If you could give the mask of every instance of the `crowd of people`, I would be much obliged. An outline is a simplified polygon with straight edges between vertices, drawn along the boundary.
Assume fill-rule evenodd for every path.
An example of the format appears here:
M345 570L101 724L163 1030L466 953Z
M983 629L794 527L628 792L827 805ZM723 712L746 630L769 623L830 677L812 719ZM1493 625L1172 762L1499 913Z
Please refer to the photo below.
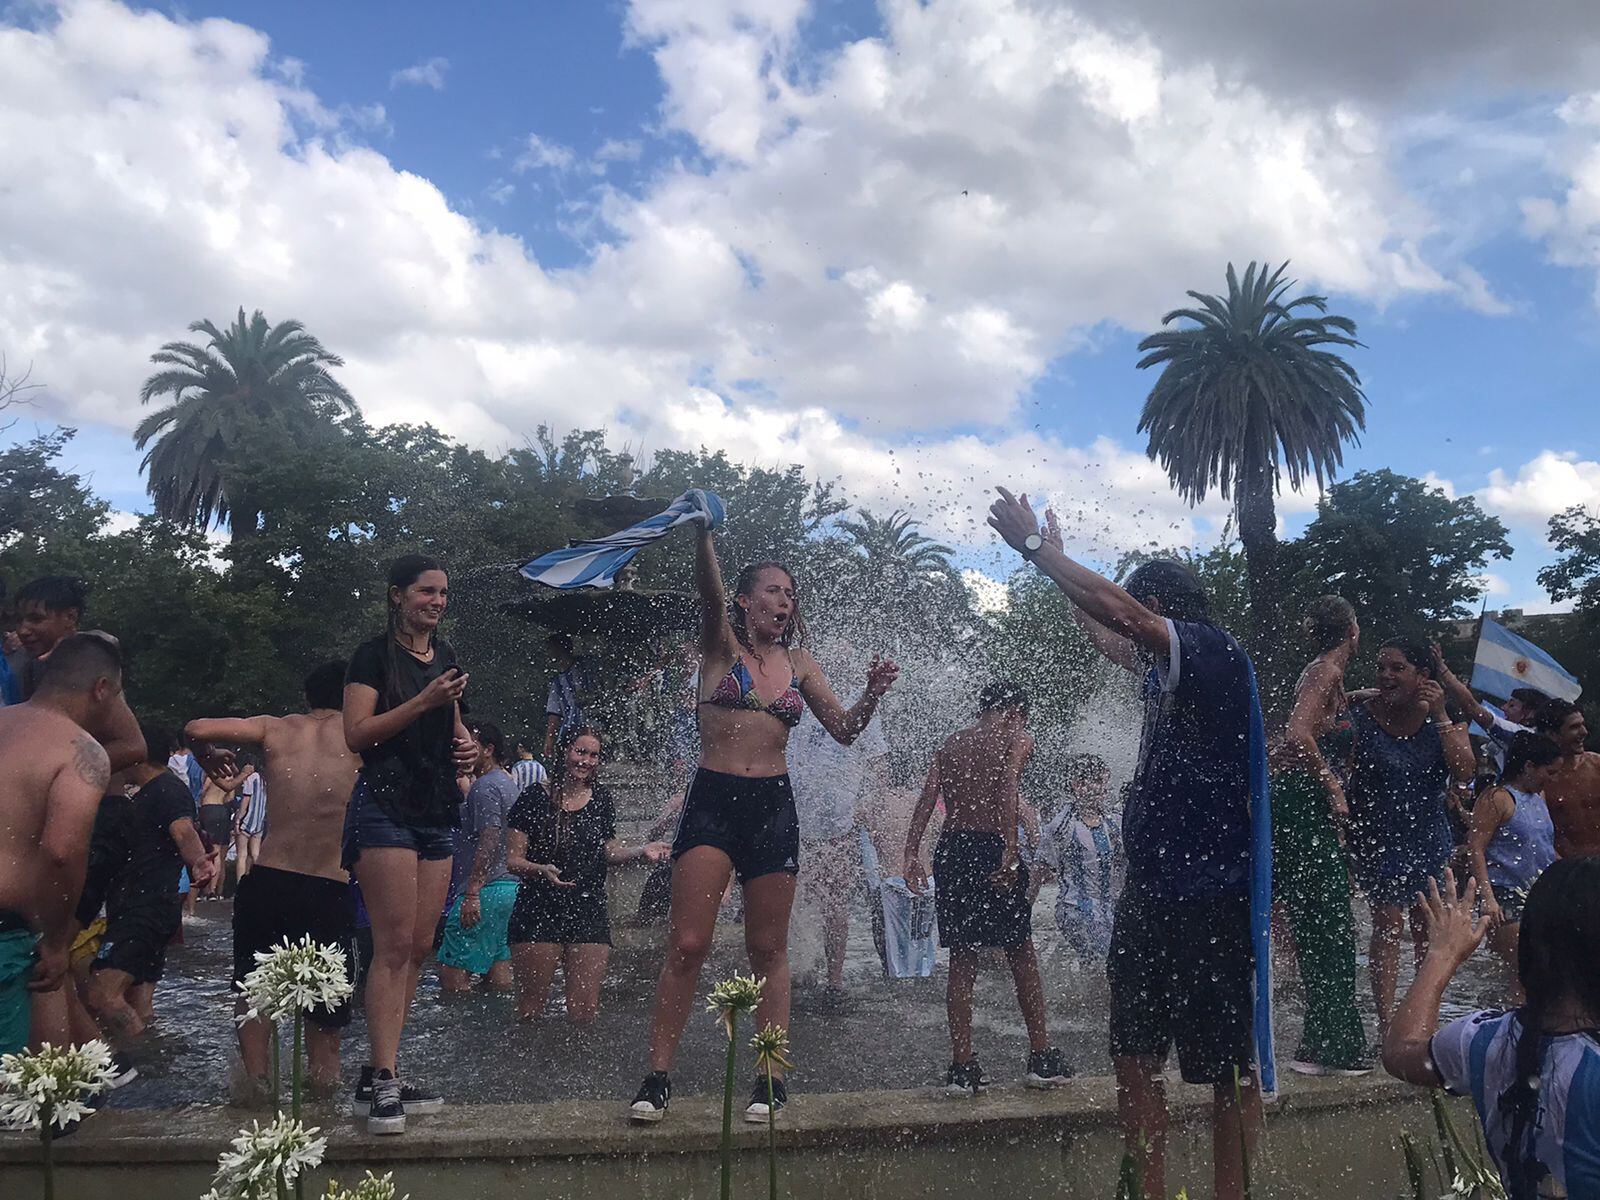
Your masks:
M798 891L818 917L825 1005L842 1003L851 896L863 878L886 974L931 975L935 941L948 952L949 1094L973 1097L990 1085L972 1042L974 981L985 961L1004 959L1030 1043L1022 1077L1033 1088L1064 1084L1071 1071L1050 1036L1032 913L1043 881L1054 878L1060 941L1081 968L1106 971L1110 1045L1126 1137L1150 1195L1165 1195L1165 1062L1174 1049L1183 1079L1213 1088L1216 1194L1243 1194L1243 1155L1261 1122L1265 1052L1261 981L1269 926L1297 963L1307 1014L1290 1066L1307 1075L1367 1073L1376 1057L1357 999L1356 898L1367 905L1377 1056L1399 1078L1473 1093L1512 1195L1532 1197L1549 1177L1577 1195L1600 1187L1600 967L1600 762L1575 705L1521 689L1498 711L1453 675L1436 647L1393 638L1376 650L1376 687L1351 691L1345 678L1361 648L1358 613L1337 595L1316 600L1302 618L1315 655L1298 679L1285 728L1267 730L1251 658L1215 620L1195 575L1175 561L1146 562L1120 586L1066 555L1054 516L999 488L989 524L1061 592L1066 610L1108 662L1132 673L1144 702L1137 770L1117 797L1104 759L1083 752L1058 765L1037 763L1027 693L1002 679L980 687L971 720L919 763L877 713L900 668L873 654L848 704L808 649L799 581L778 561L746 565L727 591L709 519L695 533L700 632L685 678L693 720L667 719L671 756L693 765L645 840L623 840L605 774L609 735L584 717L587 668L570 641L557 636L546 728L515 742L471 705L470 673L440 633L450 582L440 562L415 554L391 565L384 628L306 678L303 714L192 719L181 732L139 722L122 696L122 650L110 634L87 630L84 585L49 577L17 592L18 643L0 680L0 779L9 818L0 831L0 1050L102 1037L123 1051L142 1034L184 906L233 880L234 980L284 938L366 949L362 1001L370 1048L353 1099L371 1134L395 1134L445 1101L400 1065L408 1016L431 958L446 997L481 987L515 993L517 1018L540 1018L559 968L570 1021L594 1019L612 947L608 871L628 863L649 868L639 916L667 918L643 1081L626 1111L633 1121L662 1121L672 1102L671 1070L724 905L736 895L750 971L764 981L756 1025L789 1026L790 922ZM1515 969L1505 1008L1437 1026L1443 987L1482 941ZM331 1094L341 1085L339 1044L353 1004L310 1013L310 1086ZM272 1029L249 1020L236 1033L244 1076L265 1091ZM745 1116L763 1123L790 1102L782 1075L753 1087ZM1401 948L1409 930L1417 973L1399 997ZM1027 780L1052 780L1043 812Z

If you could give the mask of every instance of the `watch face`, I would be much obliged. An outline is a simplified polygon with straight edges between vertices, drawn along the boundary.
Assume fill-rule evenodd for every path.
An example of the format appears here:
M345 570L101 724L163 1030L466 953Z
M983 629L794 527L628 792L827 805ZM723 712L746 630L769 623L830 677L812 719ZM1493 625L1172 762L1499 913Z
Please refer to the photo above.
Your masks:
M1035 552L1042 548L1043 544L1043 539L1041 535L1037 534L1031 534L1025 540L1025 548L1030 552Z

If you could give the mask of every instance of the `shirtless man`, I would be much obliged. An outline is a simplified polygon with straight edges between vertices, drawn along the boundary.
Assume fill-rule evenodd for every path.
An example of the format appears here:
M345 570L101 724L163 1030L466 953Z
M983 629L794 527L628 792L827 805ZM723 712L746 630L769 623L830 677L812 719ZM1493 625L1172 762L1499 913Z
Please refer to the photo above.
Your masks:
M0 1053L21 1052L28 1043L30 1012L29 993L58 992L66 975L75 907L83 884L94 817L110 777L106 751L85 730L101 726L121 703L121 655L110 639L77 633L55 642L50 669L36 676L31 700L0 709L0 800L7 817L0 825Z
M1544 796L1555 830L1555 848L1560 858L1600 855L1600 754L1585 750L1588 732L1582 712L1571 701L1551 698L1542 706L1536 716L1536 729L1556 743L1561 755L1557 762L1556 770L1544 790Z
M953 1053L945 1087L948 1094L976 1096L988 1083L973 1053L971 1033L973 987L985 947L1003 948L1010 966L1030 1045L1025 1082L1032 1088L1064 1084L1069 1074L1059 1050L1049 1047L1041 979L1031 933L1028 872L1018 853L1018 787L1023 768L1033 751L1034 740L1026 731L1028 697L1013 685L998 682L983 688L977 722L951 735L936 753L911 821L904 849L904 879L915 893L925 889L928 874L920 856L923 838L937 803L943 799L947 818L934 853L935 902L941 944L951 951L946 1006Z
M304 685L309 712L299 716L193 720L185 730L191 746L210 775L225 778L235 775L232 752L222 745L258 745L264 756L262 773L273 807L272 825L262 843L258 861L236 887L234 915L234 981L239 983L255 966L255 953L269 950L287 936L293 942L308 934L316 942L342 948L354 973L354 918L346 872L340 864L344 815L360 763L346 746L341 716L345 663L332 661L312 671ZM351 1006L346 1002L333 1009L317 1008L308 1013L307 1044L313 1090L332 1093L340 1079L339 1046L342 1029L350 1022ZM270 1022L253 1021L237 1027L241 1056L248 1077L259 1084L268 1077Z

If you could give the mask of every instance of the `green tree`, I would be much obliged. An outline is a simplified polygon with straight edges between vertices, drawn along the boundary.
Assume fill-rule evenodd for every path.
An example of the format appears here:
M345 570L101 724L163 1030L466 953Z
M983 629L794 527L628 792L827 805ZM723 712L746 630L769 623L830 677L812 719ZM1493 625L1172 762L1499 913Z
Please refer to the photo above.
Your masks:
M1375 636L1433 636L1439 623L1468 616L1485 589L1481 576L1490 558L1509 558L1513 551L1500 520L1483 512L1471 497L1450 498L1442 489L1388 470L1358 472L1351 480L1332 485L1319 503L1317 515L1296 546L1301 584L1307 592L1335 591L1355 605L1363 625Z
M836 527L850 539L852 557L858 561L858 579L876 589L912 596L930 591L941 594L958 583L950 560L954 550L919 532L919 522L900 509L883 518L864 508L858 510L858 518L838 520Z
M1245 556L1233 541L1223 541L1204 551L1183 548L1159 551L1134 550L1124 553L1116 564L1114 578L1121 584L1140 564L1162 558L1181 562L1192 570L1207 595L1212 615L1217 624L1233 633L1248 628L1250 617L1250 601Z
M1355 439L1364 427L1365 399L1356 370L1334 349L1359 346L1351 319L1327 314L1327 298L1312 294L1286 299L1295 281L1284 278L1287 262L1269 274L1252 261L1241 282L1229 264L1226 297L1188 291L1200 307L1177 309L1163 316L1163 326L1184 320L1190 325L1153 334L1140 342L1140 369L1162 365L1162 373L1145 401L1138 428L1148 434L1147 454L1162 465L1180 496L1197 504L1214 490L1233 502L1248 570L1254 646L1259 654L1271 646L1282 580L1276 532L1275 496L1284 477L1295 490L1312 478L1322 486L1342 463L1343 442Z
M233 476L239 446L249 432L276 434L277 453L284 455L320 423L355 415L355 401L329 370L344 364L294 319L272 326L258 309L247 321L242 307L234 323L222 330L206 319L193 323L189 330L206 335L205 345L172 341L150 357L160 368L141 386L141 403L169 395L171 402L151 413L136 427L136 448L149 448L142 465L157 515L204 529L215 521L227 523L236 541L256 530L262 507Z
M1556 562L1538 571L1538 581L1555 601L1575 599L1579 608L1600 614L1600 517L1579 504L1549 518L1547 540L1560 557Z
M57 462L76 432L64 427L0 450L0 568L15 586L46 573L85 575L93 565L95 540L105 524L110 505L94 496L89 486L78 474L62 471Z

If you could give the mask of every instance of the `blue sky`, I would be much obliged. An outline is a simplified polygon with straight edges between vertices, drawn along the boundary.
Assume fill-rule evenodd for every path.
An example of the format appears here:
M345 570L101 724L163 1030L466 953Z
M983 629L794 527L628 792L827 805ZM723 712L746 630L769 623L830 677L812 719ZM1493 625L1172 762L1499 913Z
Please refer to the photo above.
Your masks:
M129 430L147 354L201 314L223 320L240 304L303 319L349 362L346 379L374 420L425 420L494 450L540 425L601 424L647 448L703 441L755 462L802 461L875 508L905 503L983 568L1000 566L977 522L982 485L1007 479L1053 497L1085 553L1216 537L1222 508L1191 514L1161 486L1133 430L1150 375L1134 371L1137 341L1190 287L1219 290L1227 260L1281 259L1359 324L1370 422L1345 469L1391 467L1473 495L1510 525L1516 556L1494 566L1490 605L1539 604L1544 520L1569 503L1600 505L1600 458L1587 390L1600 352L1595 294L1600 257L1600 27L1582 4L1545 27L1473 2L1449 38L1365 1L1351 6L1345 41L1316 46L1293 13L1260 20L1242 0L1215 5L1212 23L1240 34L1220 49L1151 0L1129 2L661 0L476 5L237 3L135 5L79 0L10 10L0 32L0 151L25 181L0 200L0 347L48 386L12 437L61 422L80 428L70 457L120 509L144 506ZM1285 501L1287 529L1303 527L1311 497Z

